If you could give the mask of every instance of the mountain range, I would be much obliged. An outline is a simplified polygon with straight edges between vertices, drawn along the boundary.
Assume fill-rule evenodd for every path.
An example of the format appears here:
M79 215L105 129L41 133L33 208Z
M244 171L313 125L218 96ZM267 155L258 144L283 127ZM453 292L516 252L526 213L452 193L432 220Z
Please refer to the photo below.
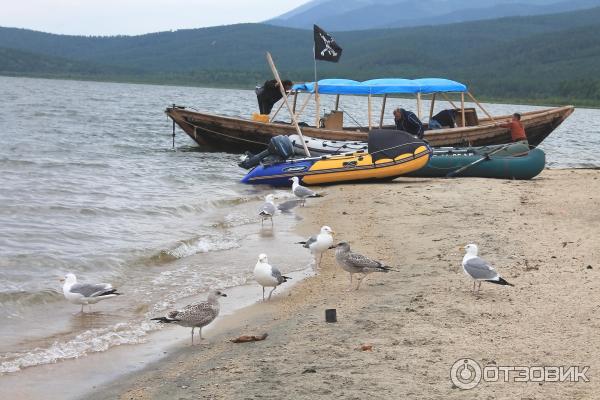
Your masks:
M340 63L318 62L319 77L340 77L360 80L381 77L400 77L411 78L436 76L465 81L476 95L498 99L522 99L557 103L574 102L578 104L600 105L600 80L597 73L600 62L600 8L536 16L502 18L431 26L332 32L344 51ZM313 80L312 31L261 24L237 24L235 25L155 33L137 36L93 37L59 35L14 28L0 28L0 74L9 75L214 86L253 87L272 76L265 62L265 51L271 51L282 75L295 81Z
M423 0L419 1L409 0L313 0L291 11L265 22L269 24L288 27L310 29L314 23L326 29L338 31L374 29L442 24L514 16L527 16L571 11L600 6L600 0L459 0Z

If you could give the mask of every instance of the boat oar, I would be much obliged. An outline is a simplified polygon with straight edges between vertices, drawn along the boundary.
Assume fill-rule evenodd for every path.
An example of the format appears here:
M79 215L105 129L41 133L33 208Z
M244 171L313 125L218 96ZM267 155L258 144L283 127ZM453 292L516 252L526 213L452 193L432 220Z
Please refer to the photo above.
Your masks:
M473 161L473 162L458 169L450 172L445 176L447 177L453 177L469 168L470 168L484 161L489 160L492 155L499 152L500 151L505 149L511 145L513 143L509 143L494 150L488 153L484 153L486 154L481 158L477 160Z

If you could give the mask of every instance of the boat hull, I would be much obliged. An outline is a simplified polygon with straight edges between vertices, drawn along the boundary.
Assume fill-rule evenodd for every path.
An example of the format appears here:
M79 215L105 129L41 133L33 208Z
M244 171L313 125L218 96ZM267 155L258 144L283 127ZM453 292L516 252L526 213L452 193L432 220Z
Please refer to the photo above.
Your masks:
M445 177L461 168L469 166L454 176L457 177L473 177L507 179L515 179L524 180L531 179L541 173L545 166L545 154L540 148L535 148L522 155L490 155L489 158L480 162L476 162L486 156L481 154L434 155L425 167L417 171L407 174L407 176L418 177Z
M303 185L317 185L347 182L378 180L390 180L417 170L427 165L432 151L429 146L421 146L414 153L401 155L393 159L382 159L374 162L370 154L362 153L356 153L349 155L341 155L328 157L293 160L266 165L260 165L254 168L242 179L242 183L253 184L263 184L275 186L291 186L291 177L298 177Z
M205 150L238 153L247 151L258 152L265 148L272 137L279 135L292 135L297 133L293 125L282 123L267 123L239 118L221 116L198 112L177 106L166 108L166 114L197 143ZM425 138L431 146L479 146L508 143L511 139L508 129L494 126L490 120L482 119L479 126L425 131ZM523 113L522 120L531 146L537 146L573 112L573 106L562 107ZM304 135L308 137L330 140L367 141L368 130L333 130L306 126L301 128ZM507 116L495 117L495 121L506 122L511 117Z

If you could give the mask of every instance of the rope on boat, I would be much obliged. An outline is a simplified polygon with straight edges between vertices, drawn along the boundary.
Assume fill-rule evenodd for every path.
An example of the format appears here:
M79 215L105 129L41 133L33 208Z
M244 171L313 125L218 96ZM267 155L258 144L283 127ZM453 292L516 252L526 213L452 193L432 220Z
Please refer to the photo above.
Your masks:
M195 131L196 130L198 129L202 130L218 135L226 137L233 139L239 140L255 144L263 145L264 146L268 146L268 144L248 139L241 138L237 136L233 136L229 135L219 132L208 129L203 127L201 128L194 126Z
M172 149L176 148L175 147L175 119L172 119ZM174 109L176 105L174 103L173 105L173 109Z
M359 128L364 129L364 128L349 112L345 111L346 110L340 107L338 108L344 113L348 115Z

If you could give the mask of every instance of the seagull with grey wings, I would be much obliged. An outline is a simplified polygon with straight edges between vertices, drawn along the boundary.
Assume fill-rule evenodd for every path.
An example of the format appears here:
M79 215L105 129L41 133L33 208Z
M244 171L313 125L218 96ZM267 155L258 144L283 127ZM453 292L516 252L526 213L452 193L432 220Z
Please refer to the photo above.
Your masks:
M322 226L319 234L312 236L305 241L298 242L298 244L302 244L304 248L306 248L310 250L314 257L316 267L320 266L322 259L323 253L331 247L333 243L333 235L336 233L328 226Z
M194 329L199 328L198 334L201 340L203 339L201 334L202 328L214 321L219 314L220 308L218 297L227 297L226 294L218 290L210 290L207 301L190 304L178 310L174 310L167 313L165 317L154 318L150 319L163 323L174 323L181 326L192 328L191 335L192 344L193 346Z
M65 298L72 303L81 305L81 313L83 313L84 305L91 305L103 300L115 297L121 294L108 283L78 283L76 276L72 273L68 273L64 278L59 280L64 283L63 285L63 293Z
M281 272L277 268L270 265L266 254L260 254L258 257L258 261L255 266L254 273L255 280L262 286L263 294L263 302L265 299L265 287L270 287L274 288L269 292L268 300L270 300L273 293L276 288L283 283L287 282L287 280L292 278L282 275Z
M352 284L353 274L363 274L358 279L357 287L353 290L358 290L361 283L367 276L369 274L375 272L381 272L386 273L390 271L397 271L383 264L382 262L371 259L365 256L351 251L350 246L347 242L341 242L334 246L336 250L336 260L342 269L350 273L350 285L347 291L352 291Z
M312 197L323 197L323 196L310 189L300 185L298 177L293 177L290 179L292 182L292 193L297 197L301 199L301 205L304 206L307 198Z
M275 214L277 209L274 202L274 194L268 194L265 198L265 203L260 207L259 211L259 215L261 218L261 226L263 226L265 219L271 219L271 224L273 227L273 217Z
M467 244L463 249L467 252L463 258L462 264L464 273L473 279L473 291L474 293L477 285L477 294L479 291L482 281L484 281L496 284L514 286L514 285L508 282L501 277L491 264L478 256L478 247L474 244Z

